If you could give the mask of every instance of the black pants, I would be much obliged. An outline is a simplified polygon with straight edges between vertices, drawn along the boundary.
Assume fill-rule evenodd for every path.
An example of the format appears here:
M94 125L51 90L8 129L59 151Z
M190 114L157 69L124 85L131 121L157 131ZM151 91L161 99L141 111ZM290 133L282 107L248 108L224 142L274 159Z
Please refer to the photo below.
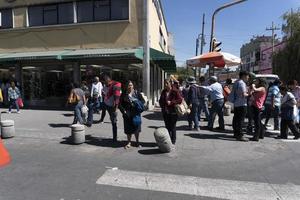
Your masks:
M300 134L293 120L289 120L281 119L280 128L280 133L281 133L280 137L283 138L287 139L288 137L288 127L291 130L294 135L294 136L298 137Z
M234 107L234 115L232 124L234 132L234 137L239 138L241 138L243 136L242 127L243 124L247 113L247 106L241 106L239 107Z
M252 106L251 108L253 116L254 123L255 127L254 138L258 140L259 138L263 139L265 134L265 129L262 123L261 122L261 114L260 109L256 108L258 107Z
M117 111L112 107L107 106L106 108L109 114L112 125L113 137L113 141L117 141Z
M176 142L176 125L178 118L177 114L171 114L163 113L164 123L165 121L165 126L169 133L172 143L173 144L177 143Z

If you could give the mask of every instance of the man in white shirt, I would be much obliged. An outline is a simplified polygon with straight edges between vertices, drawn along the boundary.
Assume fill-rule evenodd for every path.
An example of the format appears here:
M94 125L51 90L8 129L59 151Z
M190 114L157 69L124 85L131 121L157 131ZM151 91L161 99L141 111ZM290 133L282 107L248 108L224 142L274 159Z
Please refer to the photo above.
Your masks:
M102 96L103 85L102 84L99 80L99 77L96 76L94 79L94 82L92 83L91 92L91 97L89 103L89 109L87 123L86 125L90 127L93 123L93 114L95 110L100 108L100 105L102 102L103 101Z

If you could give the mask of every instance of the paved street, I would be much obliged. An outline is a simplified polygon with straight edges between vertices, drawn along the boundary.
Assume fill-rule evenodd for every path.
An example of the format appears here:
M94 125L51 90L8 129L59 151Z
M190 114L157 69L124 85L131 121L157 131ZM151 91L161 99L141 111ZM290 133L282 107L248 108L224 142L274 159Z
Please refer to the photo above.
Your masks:
M231 133L219 133L202 130L198 132L185 130L187 125L185 121L179 121L178 128L176 150L169 154L160 154L154 142L153 132L155 128L164 125L159 113L150 112L144 113L143 128L141 135L142 148L124 149L126 135L123 132L123 121L119 119L119 140L123 141L116 145L111 145L110 140L112 136L110 123L107 114L104 124L96 124L91 128L86 128L86 143L81 145L70 145L67 139L70 135L69 124L73 121L72 111L50 111L22 110L22 114L2 114L2 119L14 119L16 129L16 137L4 141L12 157L12 164L0 170L0 200L113 200L120 199L124 200L143 199L149 200L164 199L172 200L221 199L278 199L295 200L300 199L300 142L291 140L276 140L272 137L266 137L263 141L243 143L234 140ZM226 117L226 129L230 130L231 117ZM201 126L206 125L203 121ZM99 116L95 115L97 121Z

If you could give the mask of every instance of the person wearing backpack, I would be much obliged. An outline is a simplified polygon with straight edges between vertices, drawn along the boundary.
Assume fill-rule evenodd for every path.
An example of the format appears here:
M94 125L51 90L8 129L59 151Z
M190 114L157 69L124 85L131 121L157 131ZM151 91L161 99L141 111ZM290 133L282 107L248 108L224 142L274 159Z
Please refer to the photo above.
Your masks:
M108 74L104 74L103 78L107 87L107 92L105 96L104 102L107 110L109 114L112 125L113 137L113 142L117 142L117 111L119 104L121 94L121 90L122 86L121 83L113 80L111 78Z
M125 147L123 148L128 149L133 145L131 145L131 141L132 135L135 135L136 143L136 147L140 147L139 140L139 135L141 131L141 114L144 110L144 100L142 96L138 91L134 89L134 85L132 81L128 81L127 86L127 88L125 92L123 92L120 98L120 103L119 108L123 116L124 124L124 132L127 136L127 143Z
M200 91L199 87L196 83L195 77L190 76L187 80L187 83L190 85L188 93L187 104L191 110L191 112L189 115L189 129L193 131L192 122L194 122L194 128L196 131L200 131L199 125L198 112L199 107L200 103Z
M282 96L281 103L281 113L280 132L280 136L276 137L279 139L288 139L288 128L291 130L295 137L294 136L294 140L298 140L300 138L300 134L295 124L295 117L294 112L296 108L297 102L297 101L294 95L290 92L288 92L288 87L284 86L280 86L280 91L283 97Z

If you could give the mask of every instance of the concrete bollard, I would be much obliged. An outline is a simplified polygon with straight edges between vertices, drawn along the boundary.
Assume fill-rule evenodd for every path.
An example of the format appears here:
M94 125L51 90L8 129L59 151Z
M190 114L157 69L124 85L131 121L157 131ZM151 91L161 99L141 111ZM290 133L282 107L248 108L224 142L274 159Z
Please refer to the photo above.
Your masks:
M155 130L154 135L156 142L161 152L166 153L167 153L171 152L172 144L169 134L168 130L165 128L159 128Z
M85 142L85 130L84 125L78 124L73 124L71 127L71 142L74 144L81 144Z
M14 121L12 120L3 120L5 121L1 121L1 138L6 139L6 138L10 138L14 137L15 133Z
M224 116L230 116L231 112L231 106L226 104L224 106Z

